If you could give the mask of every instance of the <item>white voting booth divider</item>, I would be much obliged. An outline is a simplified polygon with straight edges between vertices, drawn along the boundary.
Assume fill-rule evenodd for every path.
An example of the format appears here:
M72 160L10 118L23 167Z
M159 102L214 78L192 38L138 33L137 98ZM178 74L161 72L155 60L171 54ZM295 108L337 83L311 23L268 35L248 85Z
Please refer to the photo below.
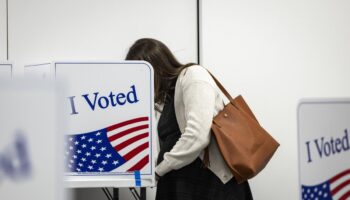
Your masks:
M308 199L331 200L333 199L346 200L350 199L350 109L350 99L321 99L317 100L302 100L298 107L298 131L299 153L299 177L300 199Z
M69 85L67 98L62 99L69 110L65 116L69 124L65 146L66 168L66 181L69 187L144 187L155 186L154 171L155 157L154 153L155 147L154 117L153 76L153 68L149 63L138 61L124 61L120 62L56 62L25 66L25 74L48 78L53 77L60 78Z
M60 144L63 134L61 131L65 130L64 122L59 118L62 108L57 100L62 97L59 88L52 82L48 81L20 80L2 79L0 82L0 144L0 199L4 200L9 199L19 200L20 199L36 199L59 200L64 198L63 192L62 163L63 157L61 152L62 148Z
M8 62L0 62L0 78L5 77L10 77L12 76L12 72L13 64Z
M54 68L51 64L52 63L42 63L40 64L30 65L24 66L24 70L25 76L40 78L45 79L51 79L55 77L55 73Z

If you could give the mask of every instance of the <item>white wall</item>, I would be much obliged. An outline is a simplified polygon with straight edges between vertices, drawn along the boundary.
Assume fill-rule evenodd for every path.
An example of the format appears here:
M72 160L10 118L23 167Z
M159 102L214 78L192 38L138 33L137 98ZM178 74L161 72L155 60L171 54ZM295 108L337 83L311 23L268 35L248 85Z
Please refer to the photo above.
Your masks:
M58 1L52 0L10 0L9 5L9 25L10 43L9 47L10 59L15 60L20 65L31 63L54 60L71 60L84 59L97 60L106 59L111 60L124 59L128 49L134 41L142 37L153 37L163 41L174 51L181 61L197 61L196 16L196 0L181 0L175 1L153 0L145 1L131 0L127 1L121 0L104 0L100 1L92 0L62 0ZM20 73L23 69L19 68L15 70Z
M203 0L202 5L202 63L216 75L233 95L242 94L255 113L260 122L281 144L275 156L264 171L250 182L255 199L260 200L282 199L293 200L298 199L297 142L297 129L296 116L297 104L300 99L306 97L350 97L350 2L346 0L331 1L327 0L287 0L247 1Z
M125 58L128 49L134 41L142 37L153 37L166 43L179 59L184 62L197 62L197 56L196 0L151 0L147 1L127 0L99 0L62 0L58 1L52 0L10 0L9 5L9 58L17 63L13 74L18 75L23 73L23 65L58 60L121 60ZM102 189L78 189L73 193L74 199L105 199ZM120 199L132 199L131 195L127 189L122 189L120 193ZM154 199L154 191L148 190L147 199Z
M6 16L6 0L0 0L0 61L3 61L7 59L7 37Z
M328 0L282 0L253 1L203 0L202 5L202 64L210 69L222 82L233 95L243 94L263 126L280 142L281 146L265 170L250 182L256 200L287 199L293 200L298 199L297 144L296 115L297 104L300 99L306 97L350 97L350 91L350 11L350 2L345 0L332 1ZM9 5L9 38L10 42L9 51L10 59L17 63L14 73L21 74L23 64L54 60L101 59L123 59L129 46L140 37L155 37L165 42L183 62L196 61L196 23L195 0L163 1L165 0L137 1L107 0L97 1L89 0L61 1L49 0L10 0ZM105 199L100 189L80 189L75 194L76 199ZM5 0L0 0L0 34L3 30L3 7ZM127 190L123 190L121 196L125 199L131 199ZM2 41L0 47L0 60L4 57ZM148 199L153 199L153 194L149 194Z

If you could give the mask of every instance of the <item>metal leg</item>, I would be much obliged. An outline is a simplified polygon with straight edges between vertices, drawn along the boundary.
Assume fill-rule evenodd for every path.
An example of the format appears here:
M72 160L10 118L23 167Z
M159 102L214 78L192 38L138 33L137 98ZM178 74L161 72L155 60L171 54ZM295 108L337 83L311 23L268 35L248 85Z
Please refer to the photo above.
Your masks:
M146 200L146 188L144 187L142 188L140 188L140 193L137 192L136 188L129 188L129 189L133 196L134 196L135 200Z
M108 200L113 200L113 198L111 194L108 189L109 188L102 188L102 190L106 196Z
M129 188L129 189L131 193L135 199L136 200L140 200L140 196L135 188Z
M113 200L119 200L119 189L117 188L113 188Z
M143 187L141 188L140 189L140 195L137 191L136 188L129 188L130 191L136 200L146 200L146 189L147 188ZM108 200L119 200L119 188L113 188L113 196L108 189L109 188L102 188L102 189L106 196Z
M141 192L140 196L140 200L146 200L146 189L147 188L143 187L141 188L140 189L140 194Z

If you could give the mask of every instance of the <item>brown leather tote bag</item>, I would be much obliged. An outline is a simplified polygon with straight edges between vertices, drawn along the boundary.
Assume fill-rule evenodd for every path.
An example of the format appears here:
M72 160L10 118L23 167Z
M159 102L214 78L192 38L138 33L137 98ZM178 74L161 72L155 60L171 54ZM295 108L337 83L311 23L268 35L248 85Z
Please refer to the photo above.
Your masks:
M257 175L267 164L279 146L279 143L266 131L259 124L253 113L241 95L233 99L217 79L211 74L211 75L220 89L230 101L214 118L212 124L212 132L215 137L221 153L231 171L238 183L240 183ZM208 154L207 150L205 154Z

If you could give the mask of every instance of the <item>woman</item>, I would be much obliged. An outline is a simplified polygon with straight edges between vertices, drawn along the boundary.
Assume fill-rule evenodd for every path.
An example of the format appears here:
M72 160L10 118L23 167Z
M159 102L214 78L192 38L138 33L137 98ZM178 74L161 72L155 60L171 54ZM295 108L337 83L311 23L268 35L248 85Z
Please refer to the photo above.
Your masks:
M154 39L145 38L137 41L131 46L126 58L128 60L144 60L150 63L154 69L155 96L156 110L161 113L158 123L158 133L160 146L160 150L155 171L158 179L156 200L225 200L252 199L252 197L248 183L237 184L237 183L225 163L219 151L215 140L210 133L212 121L213 117L223 108L223 100L220 91L207 70L200 66L191 63L184 65L178 62L169 49L161 42ZM204 166L202 161L206 147L208 147L210 165Z

